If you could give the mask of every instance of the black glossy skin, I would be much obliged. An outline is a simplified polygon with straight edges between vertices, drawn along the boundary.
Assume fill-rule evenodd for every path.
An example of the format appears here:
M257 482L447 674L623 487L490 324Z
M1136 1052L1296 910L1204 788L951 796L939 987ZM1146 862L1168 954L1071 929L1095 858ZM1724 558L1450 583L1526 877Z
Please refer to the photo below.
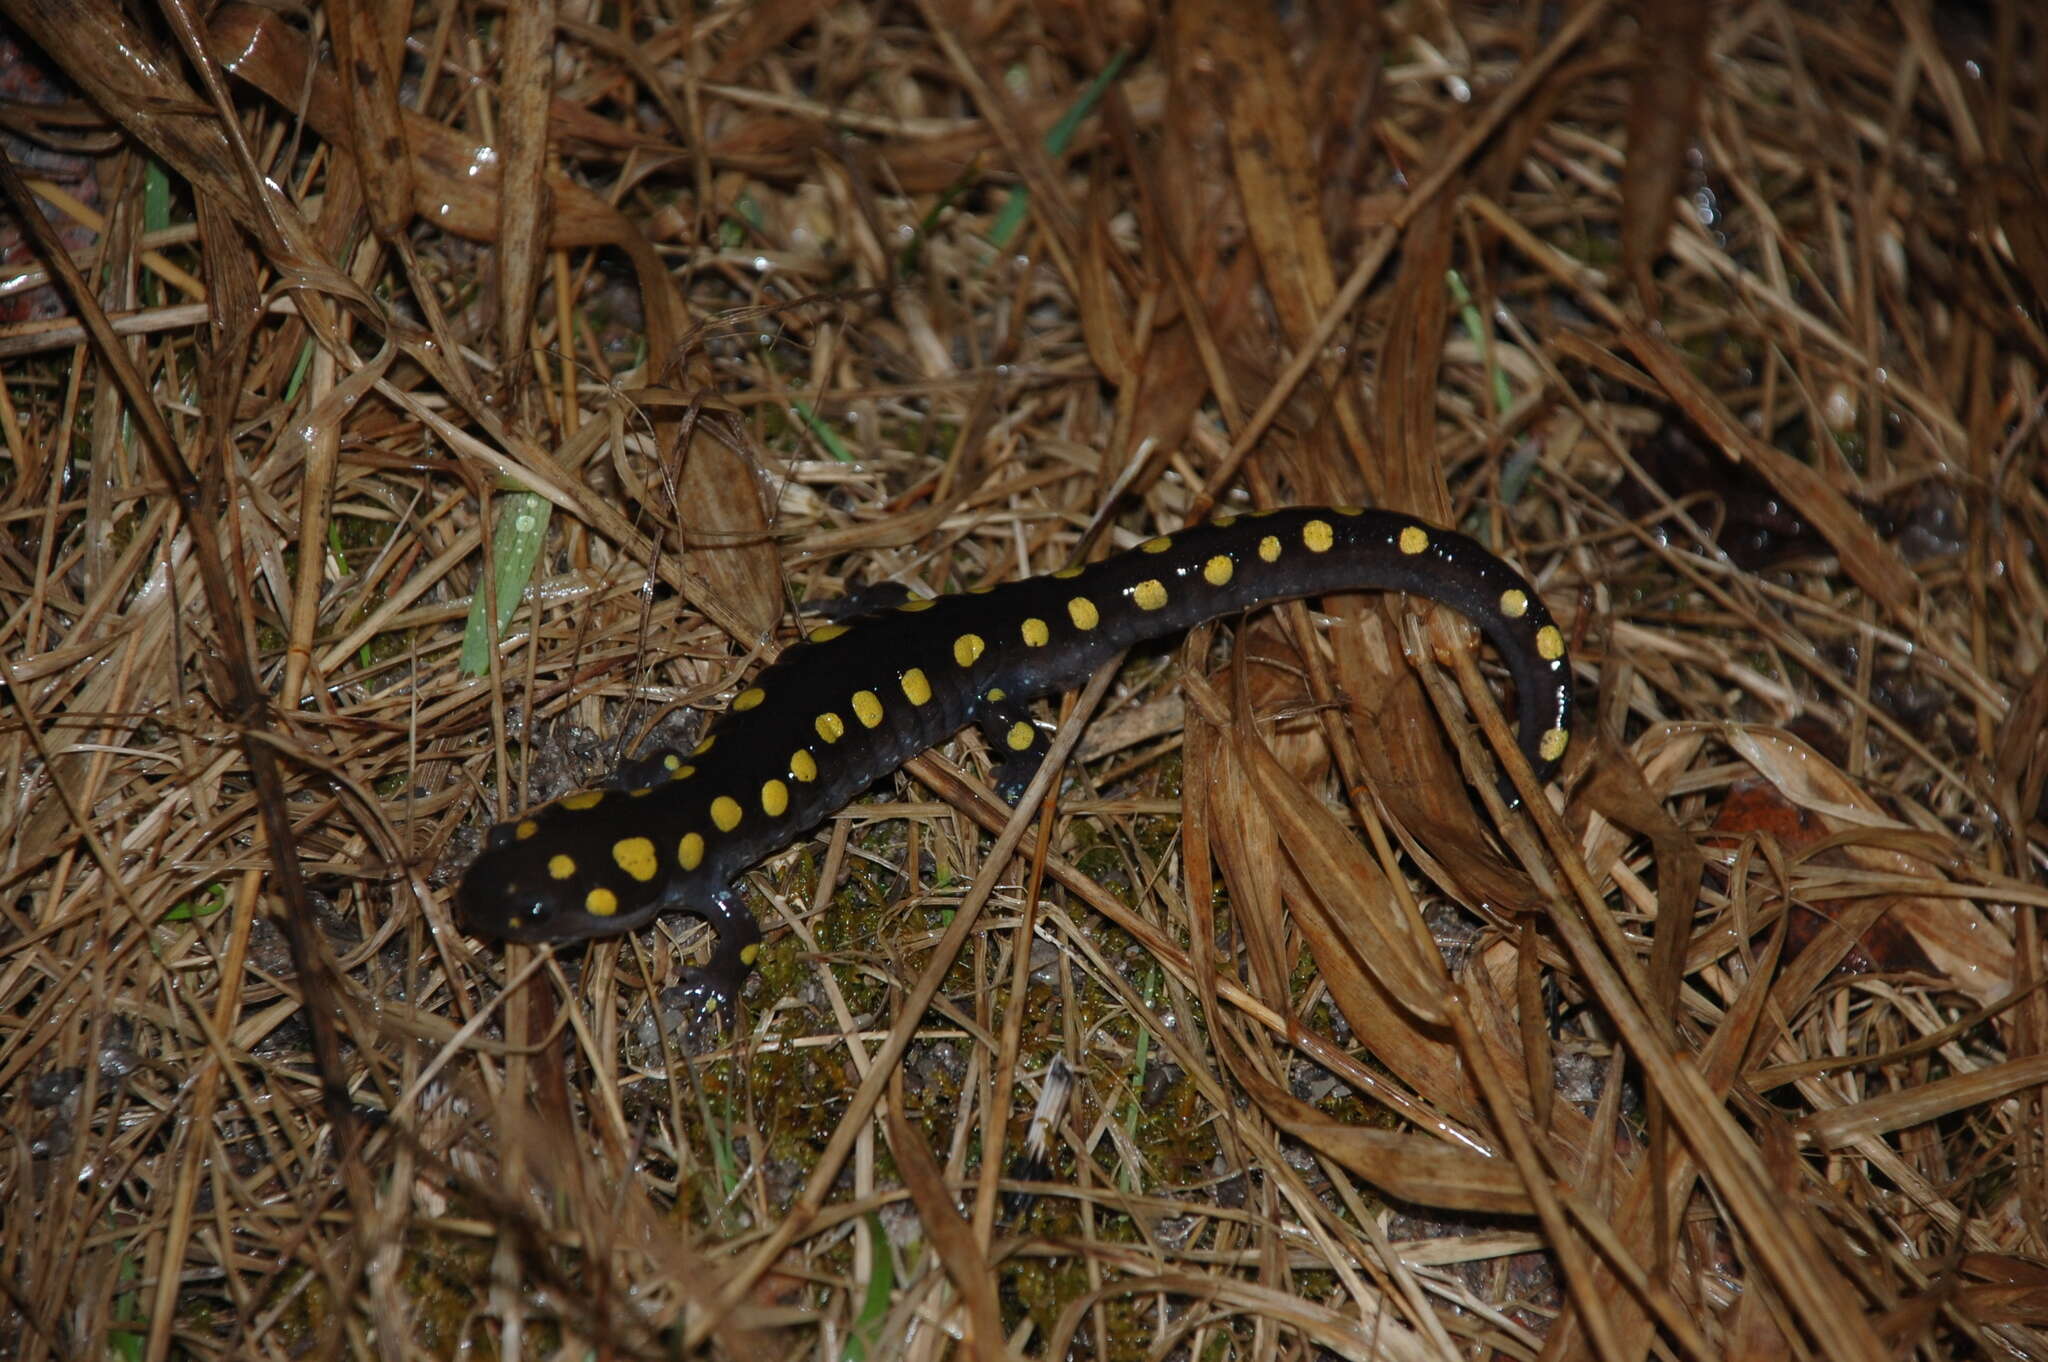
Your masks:
M1000 783L1014 800L1046 743L1022 706L1032 698L1070 688L1130 644L1182 631L1198 622L1276 600L1361 588L1405 591L1445 604L1472 618L1507 663L1517 692L1518 740L1540 780L1551 777L1567 746L1572 687L1563 638L1533 590L1514 570L1469 538L1404 516L1352 508L1300 508L1217 520L1085 567L974 593L915 600L818 631L757 676L695 754L659 756L621 772L620 788L573 796L494 829L457 895L459 920L475 936L557 943L620 934L676 909L702 914L719 929L717 955L688 985L709 1003L728 1003L753 959L759 930L731 886L748 867L787 845L901 763L970 724L982 724L995 750L1016 754Z

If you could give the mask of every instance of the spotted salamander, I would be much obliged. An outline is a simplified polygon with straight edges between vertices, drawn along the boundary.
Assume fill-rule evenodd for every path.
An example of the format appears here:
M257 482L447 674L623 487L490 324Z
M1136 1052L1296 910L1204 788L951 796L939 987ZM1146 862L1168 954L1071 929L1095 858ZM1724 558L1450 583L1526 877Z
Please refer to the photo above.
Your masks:
M963 594L915 599L812 632L735 696L728 712L692 754L660 753L622 769L613 788L577 793L492 830L457 895L459 922L476 936L530 942L567 942L622 933L674 909L703 915L719 933L713 960L684 981L685 995L707 1007L727 1008L755 957L761 932L734 885L746 868L787 845L901 763L973 723L1005 759L998 785L1014 801L1048 744L1025 702L1075 685L1129 645L1266 602L1363 588L1405 591L1448 605L1473 619L1507 663L1517 691L1518 740L1540 780L1553 774L1567 746L1572 693L1563 635L1524 578L1470 538L1397 514L1338 506L1225 517L1089 565Z

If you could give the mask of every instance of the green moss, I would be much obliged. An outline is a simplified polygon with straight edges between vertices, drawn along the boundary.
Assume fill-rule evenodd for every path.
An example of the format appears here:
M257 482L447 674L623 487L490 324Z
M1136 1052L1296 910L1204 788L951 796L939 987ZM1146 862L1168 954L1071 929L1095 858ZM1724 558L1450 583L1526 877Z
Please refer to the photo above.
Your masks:
M413 1311L414 1342L429 1352L449 1356L462 1343L489 1345L494 1336L475 1327L474 1313L491 1275L492 1246L486 1241L425 1229L416 1229L408 1236L399 1280ZM529 1341L548 1350L559 1344L558 1330L544 1321L534 1321L540 1335Z

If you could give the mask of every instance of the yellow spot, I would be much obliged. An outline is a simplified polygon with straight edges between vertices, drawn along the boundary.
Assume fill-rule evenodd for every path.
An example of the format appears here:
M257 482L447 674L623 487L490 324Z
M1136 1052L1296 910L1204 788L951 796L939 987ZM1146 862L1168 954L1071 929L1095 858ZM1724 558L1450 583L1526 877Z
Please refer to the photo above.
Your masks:
M799 749L790 756L789 771L793 778L803 783L815 782L818 772L817 764L808 750Z
M737 712L744 712L756 708L765 698L765 691L759 687L751 687L737 694L730 707Z
M962 667L970 667L981 657L985 649L985 642L980 636L970 633L959 636L954 642L953 651L957 664Z
M1429 534L1420 526L1411 525L1402 529L1397 540L1399 550L1405 555L1414 555L1422 553L1429 545Z
M641 787L627 791L630 798L642 798L652 793L651 787Z
M740 824L743 813L741 806L730 796L719 796L713 800L710 811L714 825L721 831L730 832Z
M844 735L845 729L843 722L835 713L828 712L818 715L814 725L821 738L828 743L836 743Z
M820 644L828 642L841 636L848 632L848 626L837 624L828 624L813 630L808 637L808 641L814 644Z
M900 679L900 684L905 696L913 706L922 706L932 699L932 691L928 679L922 669L912 668L904 672Z
M1540 657L1547 661L1555 661L1563 657L1565 652L1565 644L1561 633L1555 625L1547 625L1538 631L1536 638L1536 646Z
M620 869L637 881L644 883L652 879L657 871L657 858L653 842L646 837L631 837L615 842L612 849L613 859Z
M548 872L551 878L559 881L571 878L576 872L576 864L574 858L566 854L557 853L549 858L547 865Z
M690 778L696 773L696 767L692 765L679 765L672 770L671 781L678 781Z
M615 913L618 907L617 895L608 888L599 887L591 889L586 896L584 905L586 912L594 916L607 917Z
M1345 504L1347 505L1338 505L1332 508L1336 513L1348 517L1353 517L1363 514L1363 508L1359 506Z
M916 598L905 602L898 607L901 612L915 613L930 609L937 603L935 598Z
M851 704L857 718L862 725L868 728L876 728L883 720L883 708L878 696L871 691L863 690L855 692L851 699Z
M1085 565L1077 564L1054 571L1052 576L1059 579L1071 579L1080 575L1085 569Z
M760 943L750 943L742 948L740 954L741 963L750 968L755 964L760 952Z
M670 773L672 778L680 778L678 773L682 767L681 758L673 752L667 752L663 754L661 765Z
M1043 619L1032 617L1024 620L1021 627L1021 635L1026 645L1034 648L1045 646L1049 640L1049 627Z
M986 699L992 703L998 703L1005 699L1007 692L1001 687L991 687L986 694Z
M1142 552L1149 554L1163 553L1172 547L1173 541L1171 537L1163 536L1145 541L1140 547Z
M693 750L691 756L701 756L711 750L716 741L716 734L704 738Z
M678 844L678 862L684 871L694 871L702 862L705 850L704 839L700 834L693 832L685 835Z
M1140 608L1148 611L1162 608L1167 602L1167 592L1165 587L1158 579L1147 579L1137 584L1133 589L1133 598Z
M1316 519L1308 522L1304 525L1302 533L1304 543L1312 552L1319 553L1326 552L1333 546L1334 538L1333 527L1327 521Z
M771 817L779 817L787 811L789 802L789 789L782 781L771 779L763 784L761 791L761 802L764 812Z
M587 791L573 794L562 799L560 803L562 808L573 811L584 811L595 807L603 801L603 793L599 791Z
M1205 579L1211 586L1221 587L1231 581L1234 574L1234 562L1229 556L1220 554L1212 557L1204 564L1203 575Z
M538 825L533 819L521 820L515 827L514 834L516 840L525 840L530 838L538 832Z
M1238 516L1233 513L1223 513L1212 517L1211 524L1219 528L1227 528L1236 523Z
M1084 597L1074 597L1068 603L1068 612L1075 626L1084 631L1093 630L1099 623L1099 613L1094 605Z
M1538 747L1538 755L1544 762L1555 762L1561 759L1567 748L1569 741L1569 734L1564 728L1554 728L1543 734Z
M1277 560L1281 552L1281 543L1277 536L1268 535L1261 539L1258 546L1258 554L1262 561L1271 563Z
M1024 751L1029 749L1036 739L1037 731L1033 724L1020 720L1012 724L1006 736L1006 743L1014 751Z
M1510 588L1501 595L1499 605L1500 612L1506 617L1512 619L1522 617L1528 611L1529 599L1526 593L1519 589Z

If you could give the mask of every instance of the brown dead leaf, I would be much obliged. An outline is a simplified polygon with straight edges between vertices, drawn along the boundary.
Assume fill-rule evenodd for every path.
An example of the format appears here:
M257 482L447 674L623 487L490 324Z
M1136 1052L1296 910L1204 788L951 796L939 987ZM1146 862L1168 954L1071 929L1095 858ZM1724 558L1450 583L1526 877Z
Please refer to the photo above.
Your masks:
M1654 265L1663 252L1676 208L1676 195L1696 131L1703 69L1709 53L1716 7L1709 4L1668 4L1652 0L1634 6L1638 27L1636 66L1630 81L1630 104L1627 126L1627 157L1621 177L1622 258L1650 316L1658 313Z
M523 0L508 11L504 36L505 65L498 124L501 173L494 236L500 353L516 385L522 377L552 209L548 186L550 96L553 88L554 0ZM356 139L362 169L382 174L381 157L371 154L371 148L387 145ZM409 190L409 176L398 181Z
M1200 0L1186 7L1187 40L1197 45L1215 88L1242 211L1284 334L1296 342L1308 335L1337 286L1318 212L1317 176L1297 79L1271 13L1219 0Z
M1506 1158L1489 1158L1445 1144L1435 1137L1376 1129L1329 1117L1263 1077L1226 1042L1217 1046L1235 1076L1267 1118L1385 1192L1415 1205L1492 1215L1529 1215L1532 1207L1516 1167Z
M1450 520L1450 504L1436 442L1437 398L1450 301L1446 278L1451 265L1456 210L1454 194L1427 203L1405 229L1388 333L1380 347L1380 364L1374 403L1382 461L1373 493L1377 503L1441 524Z
M1264 968L1284 980L1290 972L1279 924L1290 919L1317 962L1319 976L1360 1044L1437 1108L1468 1124L1476 1116L1454 1050L1427 1020L1442 1013L1441 973L1410 944L1388 945L1390 936L1403 933L1383 877L1352 833L1280 768L1256 737L1225 721L1228 712L1206 684L1191 676L1186 683L1189 699L1187 750L1189 797L1200 803L1188 816L1202 836L1189 836L1189 852L1211 854L1223 871L1236 918L1273 935L1274 962Z
M1886 817L1858 786L1813 749L1779 729L1731 724L1722 733L1736 752L1795 805L1818 818L1841 855L1860 871L1895 878L1914 886L1947 880L1948 848L1938 862L1926 853L1937 849L1925 833ZM2014 984L2014 958L2011 940L1968 898L1931 895L1917 888L1886 895L1880 879L1868 891L1889 901L1893 921L1905 929L1950 985L1982 1004L2004 996Z
M1435 707L1406 661L1390 655L1391 635L1377 610L1369 609L1355 616L1360 625L1335 629L1327 636L1338 658L1337 677L1348 702L1348 716L1374 797L1388 809L1390 831L1442 891L1477 911L1513 915L1539 909L1544 902L1525 874L1498 855L1475 813L1457 760L1447 742ZM1453 630L1472 637L1468 627L1439 609L1435 614ZM1391 674L1392 685L1375 690L1368 678Z
M1194 815L1204 823L1212 851L1230 889L1234 924L1243 941L1255 994L1278 1012L1289 1010L1291 959L1283 896L1288 883L1283 857L1271 820L1253 792L1213 709L1201 721L1190 719L1185 747L1189 792L1199 792L1199 812ZM1213 703L1207 691L1193 697L1197 706Z
M336 5L330 32L336 68L352 78L339 84L350 134L343 140L355 150L356 173L372 230L387 241L395 240L411 223L414 211L413 160L400 101L398 72L404 49L404 35L385 31L386 6L367 2ZM551 16L550 0L542 0L534 7ZM537 91L544 102L547 86L543 83Z
M743 20L729 36L707 76L709 82L731 83L764 54L784 43L814 21L827 7L825 0L774 0L749 7Z
M1245 767L1251 789L1269 813L1281 845L1297 869L1320 913L1302 918L1303 931L1318 955L1326 979L1336 973L1342 955L1366 970L1391 998L1424 1025L1441 1025L1444 1015L1442 961L1422 952L1420 925L1399 922L1400 902L1392 896L1382 872L1349 829L1289 778L1253 733L1242 732L1235 752Z

